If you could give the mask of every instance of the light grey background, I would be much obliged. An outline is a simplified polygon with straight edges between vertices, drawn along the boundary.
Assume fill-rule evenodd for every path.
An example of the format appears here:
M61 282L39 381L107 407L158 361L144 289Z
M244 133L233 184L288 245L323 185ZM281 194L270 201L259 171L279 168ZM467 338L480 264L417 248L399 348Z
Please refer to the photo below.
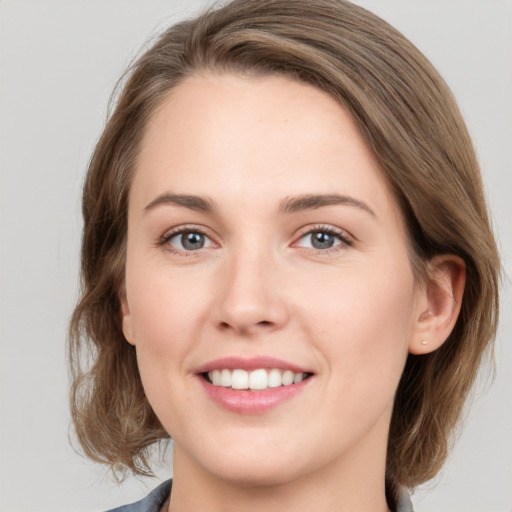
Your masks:
M157 480L138 481L132 478L120 487L108 477L106 470L79 457L68 444L67 375L65 356L66 325L77 293L80 218L79 201L80 187L91 150L104 122L108 97L121 71L148 37L200 7L205 1L173 0L0 0L0 139L1 301L0 317L1 379L0 510L4 512L49 512L94 511L135 500L157 484ZM512 512L512 303L510 279L512 272L512 1L502 0L358 0L360 4L376 12L405 33L432 60L453 89L467 118L482 164L486 186L507 275L504 283L502 320L497 343L497 375L493 385L483 378L459 441L440 478L413 496L417 512ZM159 478L167 477L169 470L160 470Z

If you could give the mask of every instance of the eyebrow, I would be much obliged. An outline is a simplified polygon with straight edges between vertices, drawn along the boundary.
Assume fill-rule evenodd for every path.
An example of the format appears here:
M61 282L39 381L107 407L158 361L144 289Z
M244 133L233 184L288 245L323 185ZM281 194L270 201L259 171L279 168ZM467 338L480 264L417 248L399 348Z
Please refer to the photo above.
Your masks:
M213 202L209 199L194 195L180 194L165 193L158 196L144 208L145 213L150 211L161 205L175 205L184 207L195 211L207 213L213 213L215 209Z
M370 214L375 217L376 215L372 209L364 202L350 196L335 194L306 194L286 198L281 202L278 210L280 214L287 214L316 209L327 206L338 205L346 205L358 208ZM195 211L212 214L216 209L213 201L208 198L194 195L165 193L157 197L144 208L145 214L159 206L166 205L177 205Z
M327 206L338 205L346 205L358 208L376 217L375 212L364 202L350 196L335 194L307 194L293 197L289 197L282 201L279 208L279 213L294 213L307 210L315 209Z

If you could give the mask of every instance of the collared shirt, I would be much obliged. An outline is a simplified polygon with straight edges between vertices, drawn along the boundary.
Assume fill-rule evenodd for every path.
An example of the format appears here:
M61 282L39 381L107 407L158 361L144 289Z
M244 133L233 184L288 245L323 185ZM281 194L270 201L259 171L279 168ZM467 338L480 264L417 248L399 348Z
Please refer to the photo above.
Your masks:
M172 480L168 480L157 487L147 496L141 500L135 503L129 505L125 505L106 512L159 512L167 499L169 498L172 485ZM396 512L414 512L410 498L407 492L404 488L401 488L399 492L399 497L397 505Z
M138 502L112 509L106 512L159 512L167 499L169 498L172 486L172 480L167 480L161 484L148 495Z

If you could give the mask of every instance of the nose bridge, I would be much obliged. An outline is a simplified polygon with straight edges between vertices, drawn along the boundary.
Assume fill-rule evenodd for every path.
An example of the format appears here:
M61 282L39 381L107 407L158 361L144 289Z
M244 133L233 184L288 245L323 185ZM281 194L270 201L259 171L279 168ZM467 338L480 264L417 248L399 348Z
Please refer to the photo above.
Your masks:
M247 241L232 251L224 263L223 270L219 276L221 281L218 299L218 314L217 323L222 329L230 328L240 333L249 334L264 329L278 328L285 322L287 315L287 308L278 283L279 265L276 256L267 244L258 244L253 241Z

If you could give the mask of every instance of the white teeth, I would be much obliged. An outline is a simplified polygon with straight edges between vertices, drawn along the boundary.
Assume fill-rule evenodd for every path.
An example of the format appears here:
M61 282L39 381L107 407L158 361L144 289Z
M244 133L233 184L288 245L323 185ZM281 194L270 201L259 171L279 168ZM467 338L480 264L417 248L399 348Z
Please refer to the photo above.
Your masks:
M247 389L249 382L249 376L247 371L240 369L236 369L232 371L232 380L231 387L234 389Z
M232 380L231 371L227 369L223 369L221 373L221 380L220 385L224 387L230 387L232 384Z
M268 381L267 374L266 370L262 369L258 369L250 372L249 377L249 389L256 390L260 390L268 388Z
M274 387L278 387L282 385L281 374L280 370L276 369L271 369L268 375L268 387L272 388Z
M294 380L294 374L292 371L288 370L284 372L282 378L282 384L286 386L292 384Z
M213 384L218 386L221 385L221 372L218 370L214 370L212 373L211 379Z
M213 385L240 390L261 390L300 383L304 380L305 374L301 372L295 373L290 370L283 371L277 368L268 370L266 369L257 369L249 372L245 370L239 369L230 370L230 369L215 370L208 372L208 377Z
M293 375L295 376L294 377L293 382L296 383L300 383L304 378L304 374L302 373L297 373Z

